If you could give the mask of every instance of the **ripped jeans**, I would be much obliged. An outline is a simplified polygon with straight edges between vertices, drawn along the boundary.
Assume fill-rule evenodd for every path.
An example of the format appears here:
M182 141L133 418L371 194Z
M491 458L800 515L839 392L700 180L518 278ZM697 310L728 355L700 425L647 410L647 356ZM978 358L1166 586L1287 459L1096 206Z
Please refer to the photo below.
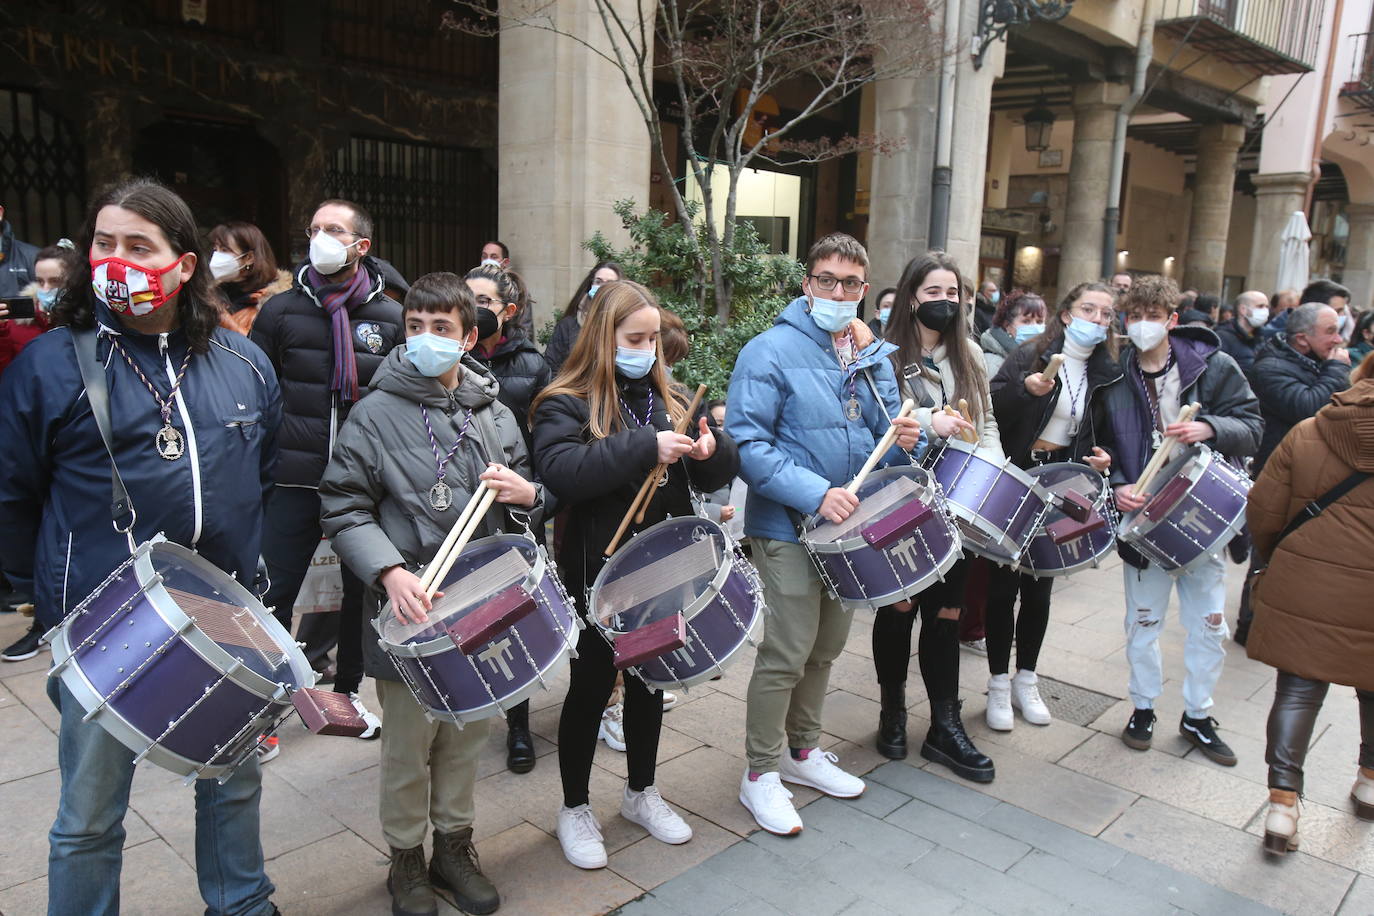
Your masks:
M1136 708L1153 708L1154 700L1162 693L1163 671L1158 641L1172 589L1177 585L1180 620L1187 633L1184 653L1185 675L1182 692L1186 714L1192 718L1205 717L1212 704L1212 691L1220 676L1225 658L1224 641L1229 633L1223 612L1225 601L1225 564L1222 555L1211 555L1187 574L1175 577L1153 565L1140 570L1123 563L1126 603L1125 630L1127 639L1126 652L1130 667L1129 693Z

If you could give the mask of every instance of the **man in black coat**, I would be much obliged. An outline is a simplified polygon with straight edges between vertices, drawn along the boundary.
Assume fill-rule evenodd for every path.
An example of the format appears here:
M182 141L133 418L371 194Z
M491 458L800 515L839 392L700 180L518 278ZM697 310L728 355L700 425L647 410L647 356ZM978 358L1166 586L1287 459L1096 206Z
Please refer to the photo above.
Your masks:
M1215 328L1222 350L1233 358L1241 368L1248 375L1254 360L1256 351L1264 339L1261 332L1269 318L1268 298L1263 292L1252 290L1241 293L1235 300L1235 316L1229 320L1221 323Z
M12 225L4 219L4 207L0 204L0 298L14 298L20 296L20 291L36 279L34 268L39 247L15 238Z
M281 381L283 416L274 489L267 510L262 547L272 584L263 601L289 630L296 598L322 537L318 489L338 430L392 348L405 340L402 306L385 295L387 273L371 255L373 220L358 204L342 200L327 200L317 208L308 231L311 241L309 262L297 268L292 289L274 296L262 306L250 337L268 355ZM331 640L339 638L335 690L351 695L370 728L362 737L377 738L381 722L356 699L363 674L361 638L364 584L341 564L344 594L339 614L314 615L301 625L313 666L324 668Z

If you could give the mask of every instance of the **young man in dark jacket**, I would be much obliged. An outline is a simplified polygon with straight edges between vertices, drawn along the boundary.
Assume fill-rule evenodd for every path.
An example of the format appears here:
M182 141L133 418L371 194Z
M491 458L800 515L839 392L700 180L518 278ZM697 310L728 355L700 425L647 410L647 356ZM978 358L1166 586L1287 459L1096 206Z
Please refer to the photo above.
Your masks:
M1123 353L1123 376L1103 390L1107 421L1099 434L1099 443L1112 456L1110 481L1115 490L1117 507L1124 513L1141 509L1146 501L1134 492L1134 484L1164 437L1176 437L1183 446L1204 442L1224 456L1242 458L1253 454L1259 443L1261 423L1256 399L1235 361L1220 350L1215 333L1205 328L1178 327L1178 290L1172 279L1139 276L1121 300L1131 344ZM1179 731L1213 761L1229 766L1236 764L1235 753L1221 740L1208 713L1225 658L1223 644L1226 637L1223 545L1191 571L1177 576L1149 563L1127 545L1120 545L1125 583L1130 693L1135 709L1121 737L1129 747L1144 750L1150 746L1155 718L1153 703L1162 691L1163 674L1158 641L1171 591L1177 583L1180 619L1187 630L1183 692L1185 708ZM1181 406L1194 402L1202 406L1195 420L1178 422Z
M357 406L341 430L319 489L324 528L340 558L366 582L372 618L383 601L403 622L422 623L433 608L414 571L431 562L471 494L482 484L498 490L497 507L481 521L478 538L507 528L507 509L524 514L540 503L523 438L510 411L497 401L497 383L487 369L467 355L476 340L476 312L469 288L453 273L434 273L418 279L406 295L407 345L391 351L371 382L372 394ZM392 856L388 885L396 914L434 914L434 887L449 889L465 913L492 913L500 905L497 891L480 871L472 843L476 765L489 728L489 718L459 726L429 718L380 646L369 620L363 642L366 672L376 679L386 725L382 738L381 819ZM426 877L423 841L428 825L434 828L434 854ZM435 487L447 487L447 497L435 499Z
M328 199L317 208L308 231L311 239L309 262L297 268L293 288L265 301L254 324L250 338L265 351L281 380L284 412L280 461L267 514L263 551L272 583L265 600L289 632L297 595L321 539L319 498L317 489L339 429L391 349L404 339L401 305L384 294L389 282L380 263L370 256L373 226L370 216L354 202ZM312 615L303 622L300 635L313 665L322 670L335 635L339 640L334 690L350 695L370 728L362 737L375 739L381 724L356 695L363 675L360 643L363 585L346 565L340 565L344 592L338 614Z
M1269 319L1268 298L1263 292L1252 290L1241 293L1235 300L1235 317L1221 323L1215 329L1223 351L1232 357L1248 377L1257 351L1264 339L1261 332Z
M107 382L114 459L135 511L129 538L143 542L160 533L251 587L255 584L264 499L269 490L281 404L276 379L263 353L240 335L218 327L219 315L195 218L182 199L152 180L138 179L113 188L95 200L79 243L92 264L71 278L52 316L59 327L36 339L6 371L0 392L0 551L8 578L34 595L37 633L57 625L130 556L128 540L111 525L111 459L99 432L74 349L75 334L96 335L95 350ZM46 690L61 714L57 760L62 782L57 815L49 836L48 909L49 914L117 914L126 816L136 754L92 719L61 678L51 677ZM259 835L260 768L252 756L224 781L196 780L196 872L208 915L269 916L275 913ZM165 689L183 692L189 705L203 685L174 682Z

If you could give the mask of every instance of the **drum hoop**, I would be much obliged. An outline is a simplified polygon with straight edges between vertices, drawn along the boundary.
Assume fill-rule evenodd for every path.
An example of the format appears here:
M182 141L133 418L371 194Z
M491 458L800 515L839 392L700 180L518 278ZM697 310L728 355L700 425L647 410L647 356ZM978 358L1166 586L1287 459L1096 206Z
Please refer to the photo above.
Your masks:
M268 679L244 665L203 631L169 594L162 580L144 593L153 609L173 631L178 631L182 641L208 665L240 686L265 700L273 700L285 685ZM151 580L156 573L152 565L152 555L155 550L167 552L197 571L206 568L223 577L222 583L212 583L223 588L225 596L248 610L278 644L297 682L296 687L313 687L316 675L293 639L280 624L242 584L193 552L164 538L138 559L135 565L141 583ZM260 614L253 606L263 610Z
M736 554L734 548L736 543L722 526L710 519L699 516L670 516L635 534L633 538L639 538L661 527L672 527L683 520L696 524L707 524L716 529L723 537L725 544L723 555L725 560L701 594L681 611L685 620L690 620L718 596L731 571L738 568L735 563ZM591 625L606 634L623 635L631 631L614 630L599 623L594 612L595 599L603 584L602 580L610 566L609 560L597 575L590 592L591 598L583 615Z
M379 647L389 655L418 658L442 654L450 650L457 650L457 646L446 633L421 643L396 643L387 639L381 630L384 625L383 616L389 607L389 603L383 606L373 621L373 628L377 631ZM516 583L539 604L538 588L548 570L547 558L536 542L521 535L508 533L500 533L471 542L463 552L487 543L514 539L526 544L534 543L536 559L522 581Z
M1108 502L1108 494L1111 489L1108 485L1106 477L1094 470L1088 465L1077 462L1054 462L1036 466L1037 467L1031 470L1069 468L1087 470L1093 476L1102 482L1098 489L1098 494L1094 502L1094 509ZM1029 469L1026 473L1038 482L1039 476L1031 473ZM1049 492L1049 487L1044 488L1052 501L1054 495Z
M873 471L866 480L870 482L896 476L911 476L906 472L915 471L923 478L922 485L929 491L936 508L942 508L945 501L943 493L931 470L917 463L905 465L894 465ZM819 520L816 514L806 516L799 537L802 546L816 553L842 553L868 543L863 540L862 534L857 534L847 539L820 544L811 540L810 535Z

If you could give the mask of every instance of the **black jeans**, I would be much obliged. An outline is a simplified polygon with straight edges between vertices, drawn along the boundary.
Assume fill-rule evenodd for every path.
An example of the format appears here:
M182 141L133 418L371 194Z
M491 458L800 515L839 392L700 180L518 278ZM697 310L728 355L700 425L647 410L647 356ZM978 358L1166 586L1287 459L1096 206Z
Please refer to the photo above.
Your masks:
M1034 671L1047 629L1053 578L1036 578L1005 566L994 566L991 573L985 624L989 672L994 675L1009 673L1011 648L1014 636L1018 669ZM1020 614L1013 613L1019 592L1020 599Z
M574 807L588 803L589 782L601 718L614 686L617 674L610 645L596 628L590 624L581 633L577 647L578 656L570 662L570 684L560 718L558 739L559 763L565 806ZM629 789L641 792L654 783L656 758L663 713L662 691L649 689L641 679L627 671L624 680L623 720L627 759Z
M291 632L293 608L310 563L322 537L319 494L315 489L276 486L268 503L263 527L262 550L271 582L263 602L286 629ZM362 642L364 585L345 565L340 564L343 586L343 596L339 612L304 615L296 638L306 644L306 653L312 664L319 664L337 639L336 677L333 690L345 693L357 692L363 676Z
M944 581L935 583L919 594L913 602L917 607L903 613L890 606L880 608L875 615L872 637L872 650L879 685L897 686L905 684L911 651L911 636L918 610L922 622L917 651L921 674L928 698L933 702L957 698L959 661L959 620L939 617L942 608L963 608L968 561L962 557L946 574Z
M1269 787L1299 792L1303 791L1303 768L1317 717L1330 686L1328 682L1310 679L1279 670L1277 675L1275 696L1267 724L1266 762L1269 766ZM1374 769L1374 691L1357 690L1361 735L1359 766Z

